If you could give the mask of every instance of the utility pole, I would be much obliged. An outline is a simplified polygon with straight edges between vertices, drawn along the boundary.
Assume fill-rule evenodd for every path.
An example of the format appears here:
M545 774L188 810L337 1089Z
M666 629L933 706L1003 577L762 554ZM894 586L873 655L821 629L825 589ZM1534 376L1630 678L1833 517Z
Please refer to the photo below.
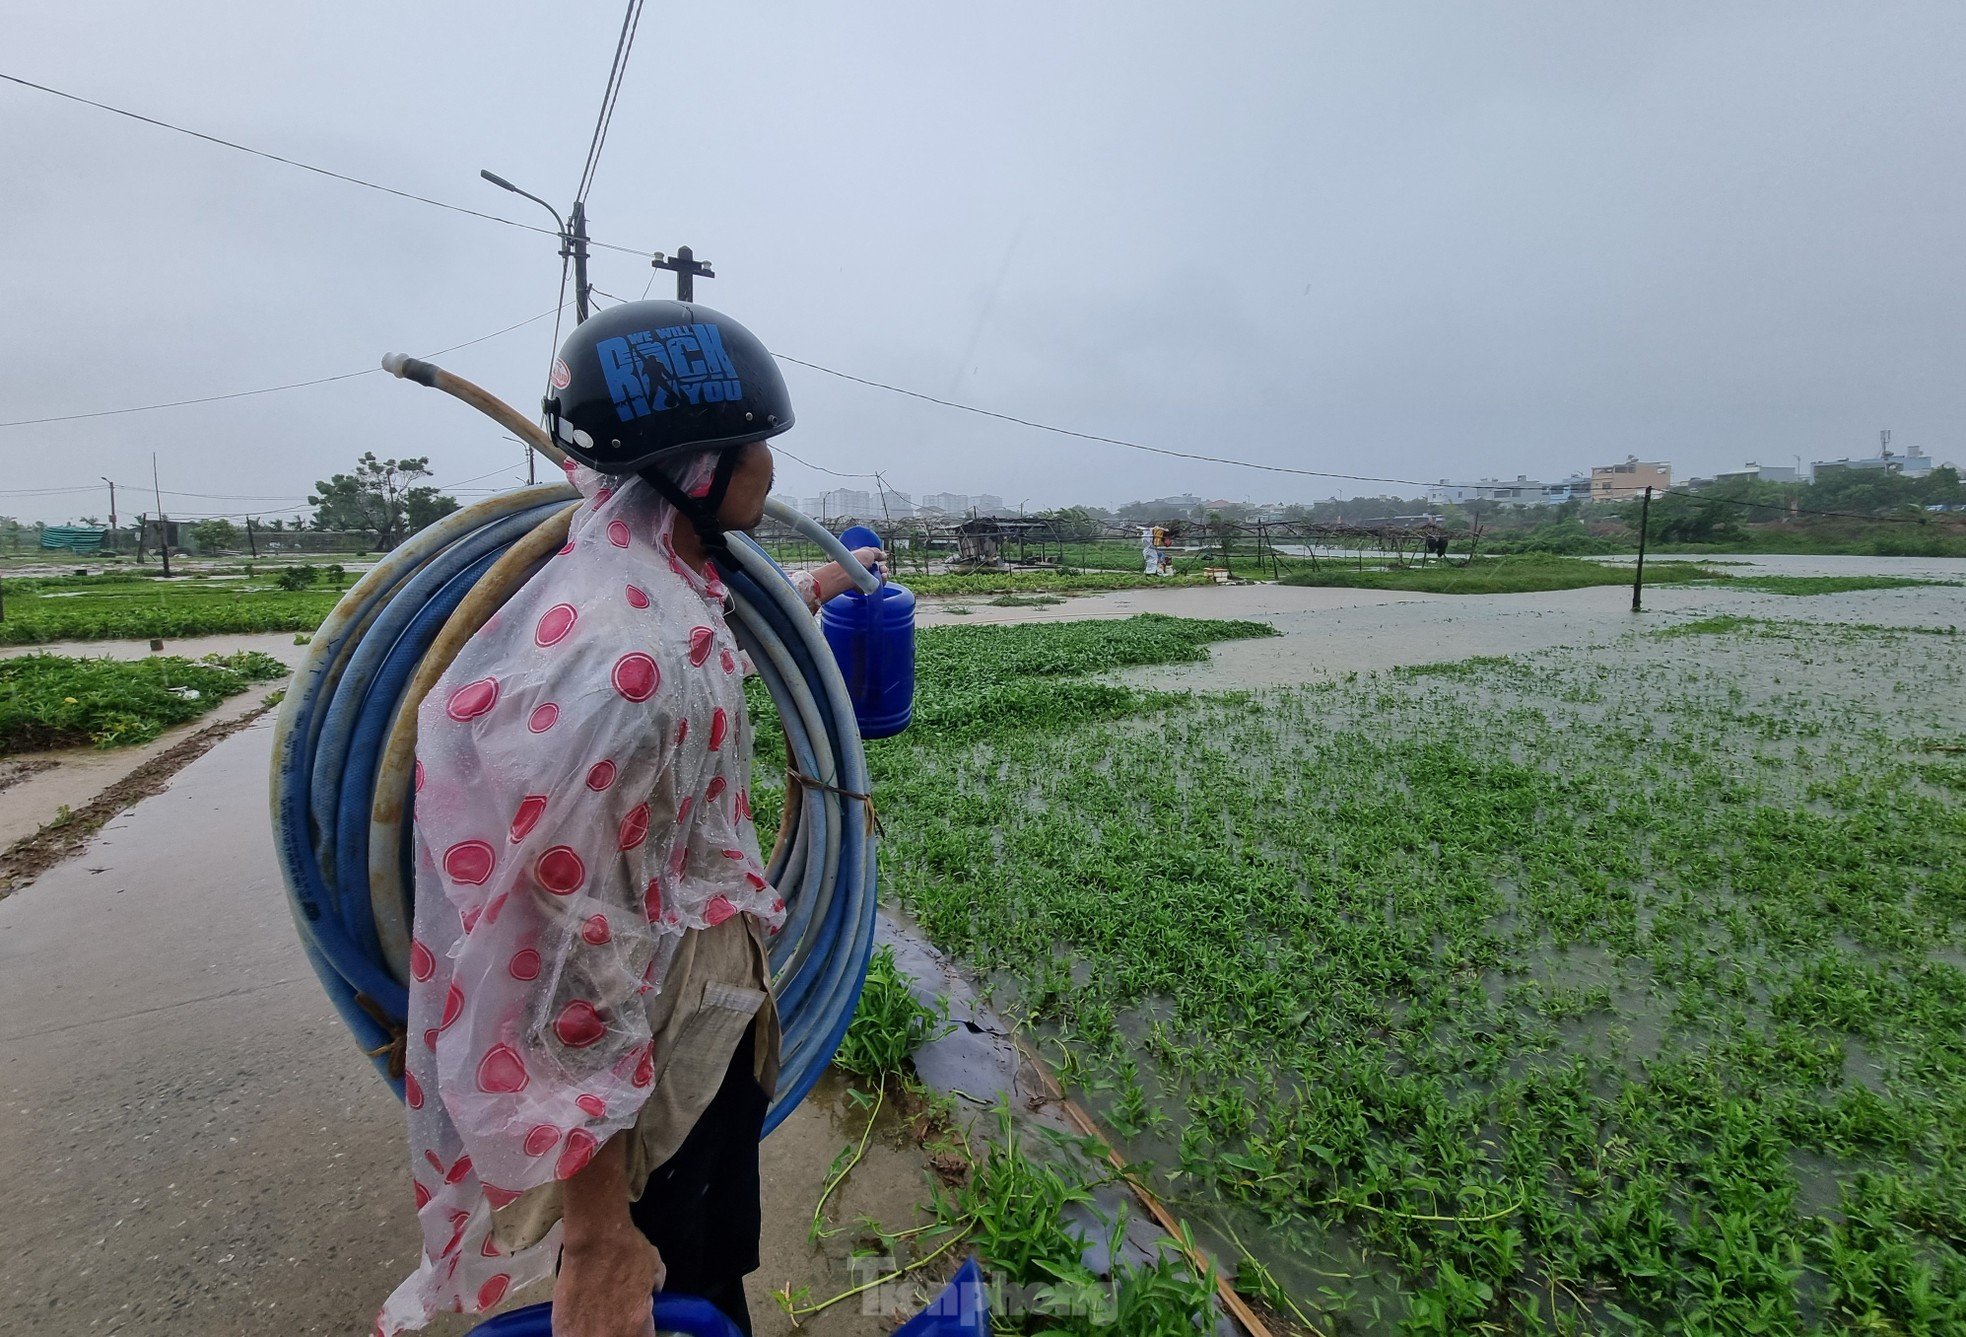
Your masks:
M654 253L652 264L653 268L671 270L676 273L677 291L677 300L683 302L693 302L693 281L694 277L714 278L715 274L709 263L695 259L692 249L688 246L681 246L673 257L667 257L661 252Z
M590 312L590 297L587 279L588 241L584 201L576 200L570 212L568 228L563 235L563 256L571 258L575 281L577 318L581 323L588 319Z
M116 483L105 476L99 476L109 487L109 526L112 532L117 529Z
M167 578L171 575L170 566L170 541L168 520L161 502L161 492L158 478L156 454L153 450L153 489L158 508L160 523L160 552L162 560L162 574Z
M1638 555L1635 571L1632 598L1632 612L1637 613L1642 611L1641 602L1643 569L1649 523L1649 505L1653 490L1652 486L1647 485L1642 500Z
M252 557L256 559L257 555L256 542L254 532L254 522L252 517L247 517L245 526L249 544L249 550Z

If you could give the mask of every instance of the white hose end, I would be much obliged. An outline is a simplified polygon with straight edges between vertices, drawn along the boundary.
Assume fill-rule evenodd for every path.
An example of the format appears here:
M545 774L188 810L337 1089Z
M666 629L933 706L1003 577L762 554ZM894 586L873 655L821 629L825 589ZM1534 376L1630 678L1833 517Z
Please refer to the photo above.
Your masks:
M403 377L410 359L408 355L400 353L389 353L384 355L381 361L382 368L398 378Z

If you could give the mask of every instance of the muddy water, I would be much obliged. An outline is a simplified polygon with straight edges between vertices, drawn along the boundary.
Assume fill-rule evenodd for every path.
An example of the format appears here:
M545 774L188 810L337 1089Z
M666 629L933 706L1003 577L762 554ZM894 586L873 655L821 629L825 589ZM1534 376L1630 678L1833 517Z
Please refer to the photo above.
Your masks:
M1245 617L1269 622L1284 634L1277 638L1217 644L1207 663L1126 670L1118 679L1141 687L1217 691L1306 683L1345 673L1552 649L1607 647L1637 632L1664 628L1699 617L1730 614L1766 619L1897 626L1966 628L1966 585L1931 585L1824 595L1792 596L1705 585L1647 587L1642 614L1631 613L1629 588L1617 586L1494 596L1394 594L1375 599L1364 597L1377 592L1262 586L1143 593L1135 611L1174 612L1172 595L1194 595L1192 616ZM1767 574L1900 574L1966 581L1966 560L1811 558L1809 563L1844 562L1867 565L1831 571L1787 569ZM1353 596L1347 599L1306 600L1305 595ZM1916 565L1899 571L1895 561Z

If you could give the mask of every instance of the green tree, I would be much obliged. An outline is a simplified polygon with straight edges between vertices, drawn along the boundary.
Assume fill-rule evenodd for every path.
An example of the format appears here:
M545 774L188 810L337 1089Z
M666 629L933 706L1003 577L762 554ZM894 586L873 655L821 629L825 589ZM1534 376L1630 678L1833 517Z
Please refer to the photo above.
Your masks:
M1055 537L1070 542L1089 542L1098 538L1100 533L1100 522L1087 508L1078 506L1037 512L1033 518L1049 523Z
M1705 494L1691 495L1670 492L1654 495L1650 504L1647 538L1650 542L1703 543L1740 541L1747 536L1741 522L1747 513L1724 497ZM1625 520L1635 534L1638 529L1643 503L1634 501L1625 503ZM1776 512L1762 512L1772 517Z
M372 452L364 452L352 474L339 474L317 483L307 502L315 508L314 527L321 530L365 531L374 534L377 548L392 548L419 525L410 516L413 494L418 511L433 518L457 507L456 501L417 481L430 475L427 458L380 459Z
M439 492L435 487L417 486L408 489L404 496L408 533L419 531L435 521L460 509L460 503L453 497Z
M239 544L239 531L229 520L213 518L198 521L191 527L191 536L201 552L210 553L235 547Z

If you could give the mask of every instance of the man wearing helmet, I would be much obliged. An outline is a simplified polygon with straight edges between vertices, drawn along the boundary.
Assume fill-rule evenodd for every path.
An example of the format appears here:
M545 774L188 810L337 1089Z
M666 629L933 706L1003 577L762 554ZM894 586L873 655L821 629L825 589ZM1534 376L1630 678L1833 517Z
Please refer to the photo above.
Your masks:
M777 1070L779 1033L765 942L783 923L787 905L767 879L750 808L750 744L739 651L726 623L718 561L728 532L757 525L773 478L769 439L794 422L783 380L769 352L737 322L696 304L639 301L606 309L573 331L554 366L546 418L583 496L563 548L472 637L423 702L418 718L415 911L405 1089L423 1259L382 1309L381 1333L422 1326L434 1312L488 1310L516 1289L555 1273L555 1337L642 1337L651 1332L648 1295L663 1284L706 1297L749 1333L742 1278L759 1264L758 1137ZM848 587L835 565L797 580L810 608Z

